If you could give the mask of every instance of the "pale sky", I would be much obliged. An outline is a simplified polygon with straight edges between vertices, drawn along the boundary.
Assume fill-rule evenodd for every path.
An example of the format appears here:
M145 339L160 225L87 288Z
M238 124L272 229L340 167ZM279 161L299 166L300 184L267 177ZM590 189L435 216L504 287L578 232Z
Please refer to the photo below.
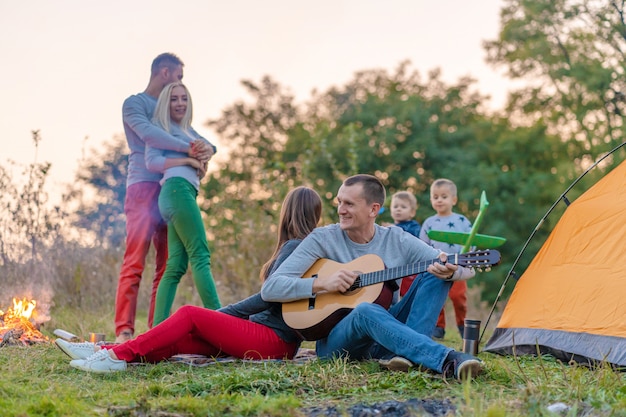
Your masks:
M194 127L219 147L220 143L203 124L207 119L219 117L222 109L245 96L239 80L247 79L257 82L266 74L295 94L297 102L305 102L313 89L323 91L332 86L343 86L357 71L382 68L392 72L405 59L425 77L428 71L441 67L443 79L450 84L467 75L478 79L477 90L492 96L491 107L502 108L510 83L496 70L486 64L482 41L498 37L500 12L505 0L320 0L305 2L290 0L182 0L178 2L159 0L109 0L105 2L78 0L38 0L18 1L0 0L0 78L4 83L5 98L0 101L0 165L7 167L9 159L22 164L33 162L35 151L30 131L39 129L42 139L37 160L51 162L50 185L58 188L74 179L86 138L86 149L96 147L122 133L121 104L127 96L142 91L148 83L151 60L161 52L174 52L185 62L184 81L191 91L194 105Z

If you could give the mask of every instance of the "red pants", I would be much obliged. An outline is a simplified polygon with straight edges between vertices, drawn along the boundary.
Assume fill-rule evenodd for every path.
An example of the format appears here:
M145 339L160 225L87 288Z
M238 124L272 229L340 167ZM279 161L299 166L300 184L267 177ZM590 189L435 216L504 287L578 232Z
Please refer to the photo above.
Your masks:
M456 320L457 327L464 326L464 322L467 312L467 281L454 281L449 292L449 297L453 304ZM446 325L445 314L443 307L440 313L436 326L445 329Z
M269 327L213 310L195 306L187 305L180 308L168 318L148 331L125 343L110 347L118 358L130 362L144 361L154 363L168 358L176 354L199 354L207 356L232 356L243 359L292 359L298 349L298 343L286 343Z
M124 255L118 283L115 306L115 331L117 336L124 330L129 330L134 333L138 291L145 265L145 261L151 242L154 244L156 256L155 274L152 283L152 288L148 316L148 326L152 327L154 311L154 305L158 284L165 270L167 257L167 227L160 214L157 201L161 187L157 182L139 182L128 187L125 200L126 228L126 249Z

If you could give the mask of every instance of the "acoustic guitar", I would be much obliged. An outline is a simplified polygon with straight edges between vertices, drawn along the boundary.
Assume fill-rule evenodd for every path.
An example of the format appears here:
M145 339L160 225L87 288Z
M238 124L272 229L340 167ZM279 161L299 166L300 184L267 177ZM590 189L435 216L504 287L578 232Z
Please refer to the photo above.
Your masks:
M356 271L360 274L351 287L344 293L319 293L314 297L281 304L284 322L306 340L318 340L325 337L338 322L360 303L367 302L381 304L387 309L391 302L392 293L386 284L387 282L426 271L429 265L440 261L438 258L403 266L386 269L382 260L379 256L372 254L367 254L345 264L326 259L320 259L307 270L302 278L308 278L322 276L328 276L341 269ZM500 262L500 252L493 250L481 250L462 254L449 254L447 262L480 270L489 268L496 265Z

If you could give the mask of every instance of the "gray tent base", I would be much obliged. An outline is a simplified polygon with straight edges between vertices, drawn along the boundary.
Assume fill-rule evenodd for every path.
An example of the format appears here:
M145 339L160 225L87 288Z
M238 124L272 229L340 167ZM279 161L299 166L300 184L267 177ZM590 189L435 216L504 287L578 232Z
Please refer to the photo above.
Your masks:
M496 328L483 351L504 355L537 355L538 351L541 355L549 354L562 361L568 363L572 361L585 366L596 367L606 364L615 369L626 370L626 338L611 336L602 336L585 333L578 333L555 330L523 328Z

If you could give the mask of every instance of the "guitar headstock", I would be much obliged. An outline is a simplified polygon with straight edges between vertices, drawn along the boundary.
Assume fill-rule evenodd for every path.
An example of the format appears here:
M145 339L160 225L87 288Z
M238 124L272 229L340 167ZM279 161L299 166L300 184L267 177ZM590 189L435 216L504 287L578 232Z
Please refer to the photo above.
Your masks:
M484 270L489 271L491 267L499 264L501 257L499 251L495 250L479 250L477 251L469 252L461 254L450 254L448 260L451 261L460 266L478 269L479 270L486 269Z

